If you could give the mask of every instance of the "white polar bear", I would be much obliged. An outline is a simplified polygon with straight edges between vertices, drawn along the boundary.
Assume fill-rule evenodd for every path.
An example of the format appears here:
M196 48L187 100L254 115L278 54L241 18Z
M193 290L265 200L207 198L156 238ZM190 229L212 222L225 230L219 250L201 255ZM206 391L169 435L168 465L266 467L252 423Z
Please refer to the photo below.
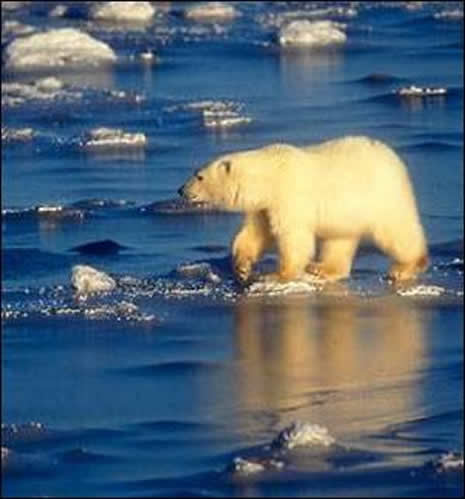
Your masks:
M417 210L415 198L405 166L393 150L381 142L365 137L353 137L349 136L302 148L284 144L275 144L259 149L227 154L213 161L195 173L178 192L189 201L210 203L227 210L245 212L245 220L232 245L232 254L235 273L240 281L248 281L253 265L265 251L275 246L279 256L279 272L271 274L270 278L282 281L294 280L307 271L329 280L335 280L349 276L354 255L361 238L368 238L380 249L394 260L389 275L393 280L403 280L411 278L428 267L427 245ZM314 261L317 238L320 243L319 261Z

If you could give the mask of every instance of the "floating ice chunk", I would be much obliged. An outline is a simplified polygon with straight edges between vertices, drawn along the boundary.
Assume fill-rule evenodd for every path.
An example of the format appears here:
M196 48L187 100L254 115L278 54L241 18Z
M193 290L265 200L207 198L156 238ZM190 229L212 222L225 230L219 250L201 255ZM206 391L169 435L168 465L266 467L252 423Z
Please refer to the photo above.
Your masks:
M140 211L144 212L166 214L173 214L178 215L201 213L201 214L212 213L224 213L224 211L217 207L209 203L201 202L189 202L181 198L177 198L175 199L171 199L159 201L141 207Z
M245 291L247 295L266 295L270 296L277 295L283 295L303 293L313 293L320 290L324 284L324 281L315 276L307 274L300 280L292 281L284 283L274 280L269 280L267 276L259 276L258 280L252 283Z
M66 89L63 83L58 79L53 77L45 78L29 83L23 83L15 82L2 84L2 105L6 105L13 106L21 104L29 100L50 100L74 98L80 98L82 94L76 91Z
M11 450L6 447L1 446L1 457L2 469L5 465L7 460L11 453Z
M279 42L281 46L295 46L318 47L345 43L347 39L346 35L340 28L340 24L326 20L313 22L305 19L303 20L295 20L283 26L279 32Z
M219 128L223 129L242 124L250 123L252 118L248 117L242 116L237 115L234 111L230 111L218 113L219 112L206 110L203 112L204 122L204 126L211 129L214 128Z
M405 96L429 96L444 95L447 93L447 89L443 87L418 87L414 85L410 85L410 86L397 89L396 92L398 95Z
M331 6L326 8L317 9L306 12L306 16L307 15L314 17L333 15L343 17L354 17L358 14L357 10L352 7L335 6Z
M264 459L254 458L254 460L249 459L245 459L241 457L235 457L230 465L226 469L226 471L232 473L242 475L247 475L264 472L268 469L282 469L284 466L284 462L273 459Z
M464 461L463 454L458 452L450 452L442 455L436 459L431 461L428 461L425 466L429 468L433 468L436 473L459 472L463 472L464 466Z
M463 19L463 10L459 9L454 9L452 10L443 10L445 11L435 13L434 16L435 19L448 20L459 20Z
M146 22L151 20L155 13L155 9L150 2L142 1L124 1L120 2L116 1L110 2L98 2L90 8L89 17L96 20L115 22Z
M97 270L90 266L84 265L75 265L72 270L72 276L71 280L72 284L79 294L85 294L104 291L112 291L116 286L116 282L109 276L103 272Z
M238 13L234 6L221 2L216 2L212 1L203 3L187 8L184 13L185 17L189 19L200 20L210 20L231 19L238 15Z
M158 59L157 58L156 54L153 51L147 50L146 51L139 53L138 57L143 61L146 62L152 62Z
M2 25L2 40L10 36L20 36L30 34L36 31L36 28L30 25L23 24L16 20L7 20ZM2 2L2 4L6 2Z
M441 456L436 463L439 470L444 471L458 471L463 470L464 466L464 461L463 454L457 453L449 452Z
M8 424L2 423L1 427L2 437L2 443L7 447L13 446L15 444L20 443L31 442L41 440L50 436L50 431L41 423L32 421L32 422L17 424Z
M200 101L195 101L180 105L172 106L165 108L167 112L182 110L192 111L201 113L203 124L206 128L211 129L219 128L223 129L242 124L250 123L252 120L251 118L242 114L243 104L232 101L221 101L204 100Z
M221 278L213 271L211 265L205 262L206 263L188 264L184 264L177 267L177 273L188 278L202 278L214 283L218 283L221 282Z
M329 434L327 428L314 424L295 422L288 427L281 431L273 441L271 445L280 449L290 449L299 446L321 445L327 447L335 443L335 439Z
M64 17L68 10L68 7L64 5L58 4L60 5L55 6L48 14L49 17Z
M249 461L240 457L234 458L231 471L237 473L245 474L249 474L261 472L265 470L264 465L260 463Z
M2 11L4 10L8 11L17 10L32 2L26 1L22 2L18 1L2 1L1 3L1 7Z
M81 220L86 216L86 212L80 209L76 209L71 207L67 207L62 205L40 205L34 208L35 212L41 217L52 219L74 219Z
M396 291L398 295L405 296L439 296L443 294L446 290L442 287L431 285L418 285L404 289L399 289Z
M39 80L35 83L36 88L44 92L52 92L57 91L62 89L64 85L62 81L57 78L53 77L48 77Z
M7 127L2 126L1 131L1 138L2 142L28 142L32 140L36 133L32 128L11 129Z
M81 147L88 149L127 148L125 147L136 148L144 147L146 145L147 141L145 134L141 133L132 133L126 132L120 129L115 129L103 127L91 130L81 141Z
M114 51L105 43L95 39L89 35L73 28L52 29L44 33L37 33L14 41L9 44L5 52L7 68L15 69L48 68L60 68L70 66L93 66L103 63L115 62L116 58Z

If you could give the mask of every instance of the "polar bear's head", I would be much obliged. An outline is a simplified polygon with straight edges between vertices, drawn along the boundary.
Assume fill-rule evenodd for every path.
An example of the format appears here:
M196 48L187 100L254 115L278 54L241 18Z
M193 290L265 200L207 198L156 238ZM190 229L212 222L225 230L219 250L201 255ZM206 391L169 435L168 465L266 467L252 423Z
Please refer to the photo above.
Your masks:
M178 191L183 198L191 202L200 203L208 203L221 208L232 211L247 211L265 208L273 191L273 186L276 182L276 178L271 172L274 168L282 163L284 158L294 147L281 144L275 144L261 149L249 150L225 155L220 157L198 170L194 174Z
M231 194L231 175L232 165L230 160L223 157L215 161L196 171L178 191L181 196L190 202L199 203L208 203L223 207L230 204L228 200Z

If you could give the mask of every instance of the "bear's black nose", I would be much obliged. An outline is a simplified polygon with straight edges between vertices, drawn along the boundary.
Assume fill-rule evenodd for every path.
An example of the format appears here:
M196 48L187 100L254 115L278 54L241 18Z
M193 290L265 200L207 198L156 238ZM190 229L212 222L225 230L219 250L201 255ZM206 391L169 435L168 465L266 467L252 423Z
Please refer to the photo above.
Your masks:
M179 191L177 191L180 196L183 197L184 195L184 186L182 186L177 190Z

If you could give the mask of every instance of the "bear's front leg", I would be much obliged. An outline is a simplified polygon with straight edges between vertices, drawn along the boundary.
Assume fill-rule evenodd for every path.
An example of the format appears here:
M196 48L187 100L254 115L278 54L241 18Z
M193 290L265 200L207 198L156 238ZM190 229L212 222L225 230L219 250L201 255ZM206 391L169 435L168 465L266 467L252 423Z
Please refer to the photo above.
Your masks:
M273 239L270 232L266 215L263 211L246 215L243 226L234 239L232 246L232 258L233 270L236 277L242 284L249 280L253 265L261 256L265 250L271 246Z

